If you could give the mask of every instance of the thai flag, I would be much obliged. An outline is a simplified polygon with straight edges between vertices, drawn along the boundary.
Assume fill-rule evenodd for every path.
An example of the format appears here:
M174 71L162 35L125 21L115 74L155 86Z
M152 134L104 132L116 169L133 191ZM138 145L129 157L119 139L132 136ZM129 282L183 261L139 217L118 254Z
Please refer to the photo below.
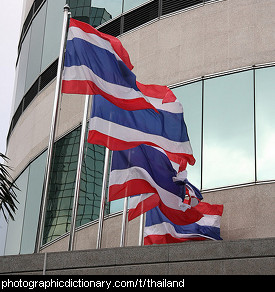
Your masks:
M185 195L182 191L182 187L174 182L173 179L177 174L165 152L162 149L145 145L140 145L134 148L126 150L113 152L111 170L109 178L109 201L116 200L124 197L150 193L159 195L154 197L149 196L146 207L143 212L158 205L164 214L174 223L183 225L192 223L197 221L203 216L200 212L192 207L188 204L183 202Z
M66 48L62 87L62 92L69 94L99 94L122 109L129 110L136 110L148 108L155 109L142 92L139 87L150 93L152 88L156 95L162 95L162 99L166 96L166 102L173 100L173 96L167 91L167 87L158 86L152 87L144 86L136 82L136 77L131 71L133 67L130 61L128 53L117 38L105 34L98 31L88 24L72 19L71 18L69 28Z
M158 194L154 193L148 193L144 194L136 195L130 197L129 203L128 216L128 220L130 221L144 213L159 205L160 201ZM194 208L203 198L199 190L187 180L187 170L179 172L176 177L173 177L173 181L179 184L183 189L180 190L181 194L185 196L184 202ZM170 162L175 170L178 171L179 167L176 163Z
M203 213L204 216L198 221L192 224L188 225L177 225L170 221L161 211L158 207L152 209L146 213L146 221L144 231L144 245L159 244L176 243L193 240L197 241L209 239L216 240L223 240L220 236L220 221L223 211L223 205L212 205L204 202L200 202L195 208L196 209Z
M160 199L157 193L146 193L146 194L142 194L133 196L130 197L129 203L128 216L128 220L130 221L144 213L159 205L160 203ZM187 180L186 180L183 185L185 188L185 196L184 203L189 205L192 207L196 206L203 198L199 190L194 186Z
M162 148L166 153L170 160L178 163L187 162L192 165L195 163L186 127L183 116L183 109L181 103L177 101L163 104L161 99L151 98L151 102L160 113L157 113L150 109L139 110L135 111L127 111L117 107L98 95L93 98L92 110L89 128L88 142L94 144L99 144L107 147L111 150L123 150L135 147L141 144L145 144Z
M131 196L128 202L128 221L130 221L152 209L160 205L160 198L158 194L156 193L147 193L145 194Z

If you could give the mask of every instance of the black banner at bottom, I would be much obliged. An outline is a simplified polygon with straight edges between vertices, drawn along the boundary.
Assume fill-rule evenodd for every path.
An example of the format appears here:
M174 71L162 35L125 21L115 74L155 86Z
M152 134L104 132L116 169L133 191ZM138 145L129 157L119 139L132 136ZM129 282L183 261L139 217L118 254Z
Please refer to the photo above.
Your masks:
M0 289L3 291L7 291L10 289L22 289L26 290L39 291L63 288L100 289L108 290L121 289L125 288L130 289L136 288L140 289L151 288L169 288L192 289L231 288L252 288L256 287L256 284L263 284L267 287L272 284L274 278L270 276L193 276L185 275L181 276L169 275L150 275L146 276L132 275L68 275L67 276L61 275L0 275Z

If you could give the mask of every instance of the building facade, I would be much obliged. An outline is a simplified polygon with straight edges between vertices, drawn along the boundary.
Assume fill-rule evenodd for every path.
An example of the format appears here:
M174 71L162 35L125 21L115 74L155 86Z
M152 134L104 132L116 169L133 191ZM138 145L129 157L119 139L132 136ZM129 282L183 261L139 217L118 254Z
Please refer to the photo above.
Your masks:
M195 166L187 167L189 180L201 190L206 202L225 205L221 223L221 237L226 241L275 237L275 155L273 150L275 139L275 18L275 2L271 0L219 0L215 1L199 0L154 0L150 1L116 0L25 0L21 34L18 48L17 71L13 107L13 114L7 139L7 151L13 176L19 188L18 195L19 204L15 219L6 223L1 219L0 255L26 254L34 252L41 215L42 190L55 87L55 82L63 16L63 8L67 1L70 6L73 17L91 24L103 32L118 37L130 55L138 81L147 84L153 83L169 86L183 105L185 119L196 162ZM63 95L61 102L45 219L41 252L68 250L68 245L81 124L85 96ZM80 198L77 216L75 250L94 249L96 245L105 151L104 147L86 144L82 168ZM120 239L123 202L117 201L107 205L103 227L102 247L118 247ZM126 246L138 245L139 218L128 223Z

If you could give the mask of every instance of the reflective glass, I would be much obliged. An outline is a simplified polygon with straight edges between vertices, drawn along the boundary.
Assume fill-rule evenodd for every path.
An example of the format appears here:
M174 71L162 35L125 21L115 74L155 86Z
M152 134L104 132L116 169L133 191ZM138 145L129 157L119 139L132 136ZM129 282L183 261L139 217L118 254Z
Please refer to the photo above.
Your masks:
M55 143L54 152L53 165L50 178L49 191L44 231L43 240L44 244L62 235L70 230L71 216L72 209L78 157L80 134L81 129L79 127ZM86 143L85 147L86 151L84 158L82 170L79 203L76 225L79 226L98 218L101 194L104 160L105 151L103 147ZM106 212L109 212L107 207Z
M124 198L110 202L110 214L118 212L123 210L124 202Z
M85 0L80 1L72 0L67 0L67 4L70 6L71 10L70 9L71 15L72 17L78 20L88 23L90 23L91 4L91 0Z
M256 147L257 151L256 155L257 159L257 180L261 181L268 180L275 180L275 153L274 149L275 141L275 132L274 128L275 124L275 67L269 67L271 68L257 69L255 77L256 82L255 86L256 90Z
M7 227L7 223L5 219L2 211L0 211L0 256L4 255L5 244L6 240Z
M43 50L41 69L42 72L56 59L58 58L62 29L63 17L63 13L62 13L66 0L47 0L47 12L45 24L45 32Z
M253 77L253 70L238 73L216 78L205 80L203 130L203 183L202 188L206 189L237 184L250 182L255 180L254 145L254 110Z
M71 211L73 203L73 198L76 172L80 137L80 129L78 129L73 131L55 143L54 147L53 164L50 178L48 198L44 230L43 243L45 243L54 239L69 231L70 227Z
M46 13L46 9L47 5L45 3L33 20L31 26L31 37L29 51L29 55L27 71L25 90L26 93L30 87L40 74L41 66L41 59L43 46L44 32L45 21Z
M186 124L191 145L193 150L193 154L196 160L195 166L188 166L187 168L189 181L193 184L198 188L201 188L201 144L202 106L202 82L197 82L176 88L172 90L176 96L183 106L184 112L184 119Z
M122 13L122 0L92 0L91 7L92 5L92 14L96 12L93 12L93 8L97 8L97 13L100 13L100 11L98 11L98 8L102 8L104 9L103 13L106 14L105 18L109 18L107 20L115 18L117 16Z
M44 175L45 168L46 162L47 152L42 153L36 160L31 163L29 173L27 194L25 206L25 212L21 243L21 247L20 252L22 254L33 253L34 251L37 232L41 200Z
M80 191L78 209L76 226L80 226L91 221L98 219L99 215L101 196L102 182L104 166L105 147L91 144L87 143L86 148L86 152L83 161L81 179ZM108 205L106 211L108 214Z
M148 2L148 0L124 0L124 7L123 11L125 12L142 4L146 2Z
M17 200L18 200L16 213L14 217L15 219L14 221L10 219L8 223L8 227L6 240L5 251L5 255L10 255L19 254L20 248L23 223L25 208L25 203L27 190L28 180L29 168L27 168L20 176L16 181L17 187L18 185L19 190L14 190L17 195Z
M25 85L27 68L29 51L29 47L31 34L31 30L30 28L28 32L26 35L21 48L19 59L17 67L17 81L15 98L14 103L14 112L15 112L21 101L25 93Z

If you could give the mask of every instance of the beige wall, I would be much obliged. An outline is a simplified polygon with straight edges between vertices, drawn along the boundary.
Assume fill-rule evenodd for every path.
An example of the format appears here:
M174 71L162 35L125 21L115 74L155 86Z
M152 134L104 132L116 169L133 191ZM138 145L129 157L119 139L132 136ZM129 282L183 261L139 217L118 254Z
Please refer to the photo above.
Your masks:
M130 55L138 81L145 83L152 83L169 85L210 74L243 67L275 61L275 1L271 0L260 1L256 0L228 0L207 5L168 17L162 19L142 28L121 36L121 41L128 51ZM232 239L275 236L275 231L273 227L274 218L275 184L265 184L212 192L204 194L205 200L210 203L224 204L224 214L222 220L221 231L223 239ZM36 98L22 115L10 137L7 154L11 159L10 165L14 168L13 177L18 176L27 164L47 147L50 127L55 81ZM58 131L58 136L79 124L82 118L83 96L64 96L62 101L61 114ZM118 245L119 239L113 237L120 234L121 217L109 218L104 226L103 245L106 247ZM97 225L93 225L86 230L78 231L76 243L80 249L90 248L94 245L97 232ZM136 239L131 239L134 235L128 234L128 245L136 244ZM66 249L67 243L58 242L61 249ZM27 1L25 5L30 5L32 1ZM134 230L138 228L136 223Z
M7 151L7 155L10 159L9 165L13 168L12 176L17 177L28 164L32 160L39 154L47 148L49 139L50 128L51 126L52 112L56 82L54 81L38 96L33 101L21 116L10 137ZM80 95L66 95L64 94L60 101L60 107L56 134L56 138L60 137L80 124L82 120L84 105L84 96Z
M228 189L211 192L203 193L204 201L213 204L224 204L224 211L221 220L221 237L225 240L233 240L255 238L275 237L275 230L273 227L275 220L275 183L269 183L265 184L245 186L237 188ZM116 215L104 221L104 225L102 243L102 248L111 247L118 247L120 242L121 226L122 215ZM75 249L78 250L92 249L96 247L98 225L97 223L76 232ZM138 245L138 235L140 218L136 218L127 225L127 238L126 242L127 246L133 246ZM67 236L53 244L48 245L42 252L63 251L68 250L68 236Z
M132 61L137 78L141 82L162 84L169 85L213 73L269 62L275 62L275 2L271 0L260 1L254 0L227 0L207 5L178 14L174 16L165 18L141 29L125 35L121 37L122 42L128 51Z

